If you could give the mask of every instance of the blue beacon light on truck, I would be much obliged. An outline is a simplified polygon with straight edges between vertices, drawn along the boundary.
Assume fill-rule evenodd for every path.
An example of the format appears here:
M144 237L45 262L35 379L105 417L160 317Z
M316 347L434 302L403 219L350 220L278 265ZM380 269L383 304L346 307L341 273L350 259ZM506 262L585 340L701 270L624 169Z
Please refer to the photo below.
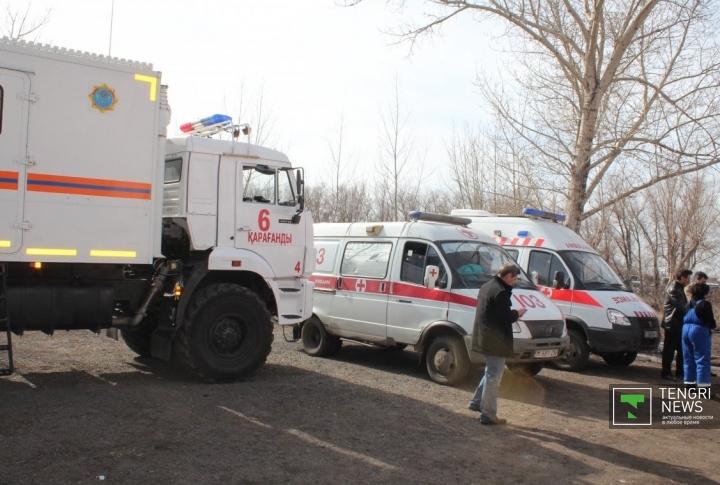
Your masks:
M530 208L526 208L522 210L522 214L535 217L546 219L554 220L559 222L563 222L566 220L566 216L563 214L552 213L543 211L536 209Z

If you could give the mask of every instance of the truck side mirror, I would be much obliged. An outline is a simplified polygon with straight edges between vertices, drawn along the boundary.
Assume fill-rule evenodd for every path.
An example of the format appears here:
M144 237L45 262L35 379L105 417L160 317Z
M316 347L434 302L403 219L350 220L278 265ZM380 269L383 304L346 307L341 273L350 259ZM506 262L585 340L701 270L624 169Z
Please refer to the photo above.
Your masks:
M552 285L554 289L564 289L565 287L565 276L564 272L560 271L556 271L554 275L553 285Z
M303 169L299 168L300 169L296 169L296 185L297 201L299 205L298 213L303 212L304 208L304 184Z
M424 281L424 286L431 289L434 288L439 275L439 270L438 266L433 265L429 265L425 268Z

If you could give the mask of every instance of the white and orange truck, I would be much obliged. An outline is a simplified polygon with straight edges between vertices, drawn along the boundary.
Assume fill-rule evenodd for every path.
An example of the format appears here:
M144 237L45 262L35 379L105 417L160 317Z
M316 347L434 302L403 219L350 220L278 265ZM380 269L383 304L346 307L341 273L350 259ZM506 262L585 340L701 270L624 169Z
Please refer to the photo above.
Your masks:
M297 328L312 314L313 283L307 279L314 269L313 224L311 214L303 211L303 169L293 168L284 153L237 141L239 130L228 116L217 115L181 126L184 136L166 139L170 110L160 74L153 65L2 38L0 47L0 328L9 339L0 349L8 352L4 373L12 372L12 333L84 329L121 335L130 348L141 355L178 360L188 371L211 380L237 379L250 375L265 362L273 341L273 322ZM220 130L232 132L224 140L209 136Z

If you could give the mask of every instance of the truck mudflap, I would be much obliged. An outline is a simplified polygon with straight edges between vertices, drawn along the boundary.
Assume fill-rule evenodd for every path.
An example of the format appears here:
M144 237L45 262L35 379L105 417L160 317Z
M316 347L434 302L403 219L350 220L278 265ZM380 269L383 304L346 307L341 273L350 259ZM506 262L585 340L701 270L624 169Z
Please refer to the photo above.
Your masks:
M570 340L568 336L564 337L539 339L521 339L515 338L513 341L513 349L514 357L506 359L506 363L528 363L555 360L563 358L569 346ZM467 334L464 338L467 346L471 364L484 364L485 360L483 355L470 349L472 336Z

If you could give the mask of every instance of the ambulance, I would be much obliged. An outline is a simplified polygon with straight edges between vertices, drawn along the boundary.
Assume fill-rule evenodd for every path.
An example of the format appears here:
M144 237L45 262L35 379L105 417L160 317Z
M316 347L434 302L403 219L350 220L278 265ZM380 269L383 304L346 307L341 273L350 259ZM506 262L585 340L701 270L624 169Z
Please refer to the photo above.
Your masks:
M502 265L513 261L510 255L487 234L468 228L469 219L412 211L409 222L361 223L323 223L314 225L316 256L315 269L310 279L315 284L313 316L302 325L301 338L304 351L311 356L328 356L339 352L344 338L386 348L401 350L410 345L419 352L432 380L441 384L453 385L463 381L472 365L484 363L483 356L470 350L478 290L494 276ZM513 307L528 309L524 319L513 324L514 358L508 360L509 369L528 375L536 375L547 361L564 357L569 341L562 313L531 281L526 274L521 273L512 295Z
M660 338L659 322L653 309L632 291L592 247L573 231L561 224L566 216L528 208L519 216L496 215L482 210L452 210L453 215L472 219L471 228L491 234L510 254L531 277L540 290L564 312L571 342L570 350L564 359L554 361L553 365L563 370L578 371L585 367L592 352L601 356L608 365L627 366L634 361L639 351L649 351L657 348Z

